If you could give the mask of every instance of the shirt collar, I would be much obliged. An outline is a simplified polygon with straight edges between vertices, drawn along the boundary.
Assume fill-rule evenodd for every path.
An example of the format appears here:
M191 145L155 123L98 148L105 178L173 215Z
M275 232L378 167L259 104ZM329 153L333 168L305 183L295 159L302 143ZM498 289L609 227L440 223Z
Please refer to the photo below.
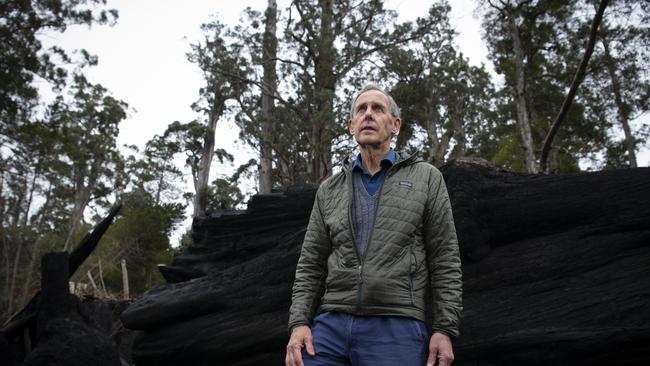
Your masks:
M397 159L397 153L391 148L389 151L380 162L380 166L382 167L382 170L386 169L394 165ZM353 170L359 170L369 175L369 172L363 167L362 163L361 154L358 154L353 166Z

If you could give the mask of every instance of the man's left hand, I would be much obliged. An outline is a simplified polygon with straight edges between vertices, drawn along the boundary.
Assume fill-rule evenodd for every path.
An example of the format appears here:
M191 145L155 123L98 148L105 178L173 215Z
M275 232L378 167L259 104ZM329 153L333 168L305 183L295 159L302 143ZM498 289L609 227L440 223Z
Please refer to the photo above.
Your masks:
M454 358L451 341L447 335L440 333L434 333L431 337L429 345L429 354L427 364L427 366L449 366L453 363Z

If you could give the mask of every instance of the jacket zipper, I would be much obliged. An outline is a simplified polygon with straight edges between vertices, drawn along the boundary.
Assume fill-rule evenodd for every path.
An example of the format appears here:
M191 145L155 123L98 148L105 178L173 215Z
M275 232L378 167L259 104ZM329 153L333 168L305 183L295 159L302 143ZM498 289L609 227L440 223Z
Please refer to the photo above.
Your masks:
M350 183L349 182L348 196L349 200L348 209L348 217L350 233L355 251L358 261L358 282L357 297L356 312L358 315L361 311L361 303L363 288L363 270L365 258L362 258L359 253L353 228L352 221L351 212L353 196L353 173L351 169L348 169L347 172ZM383 183L382 184L378 193L377 204L373 219L373 226L368 239L368 244L366 248L366 254L368 253L370 244L372 240L376 223L376 218L380 205L382 192L386 182L392 174L393 169L401 165L405 165L415 157L410 155L410 157L398 162L390 167L387 172Z

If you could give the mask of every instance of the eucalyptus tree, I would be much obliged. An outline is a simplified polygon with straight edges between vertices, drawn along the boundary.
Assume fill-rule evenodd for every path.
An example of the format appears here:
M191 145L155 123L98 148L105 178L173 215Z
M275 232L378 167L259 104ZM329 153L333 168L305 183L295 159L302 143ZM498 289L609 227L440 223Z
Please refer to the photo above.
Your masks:
M187 55L188 59L199 67L203 74L205 85L199 90L200 98L193 106L194 110L203 116L205 128L201 140L201 152L196 157L196 164L190 165L196 168L193 175L193 181L195 190L194 205L194 216L203 215L206 208L210 170L215 150L215 129L219 120L223 117L229 100L236 100L242 96L248 87L247 82L251 67L242 54L244 45L236 42L228 42L226 37L227 28L217 20L200 26L205 36L202 42L192 45L192 51Z
M490 111L493 107L493 87L488 73L483 67L471 66L466 57L456 51L453 43L454 31L449 22L450 7L445 3L433 4L429 12L429 22L435 24L426 35L406 46L397 46L386 50L383 57L384 65L383 74L388 82L394 84L391 92L402 109L402 128L397 141L398 148L416 148L422 151L424 158L437 165L444 163L447 157L454 159L464 156L472 144L476 144L473 134L478 134L489 122ZM423 133L426 138L418 142L418 132Z
M293 110L297 115L296 120L308 121L309 126L308 135L309 149L306 155L310 180L317 182L332 174L332 143L344 133L348 116L337 118L337 108L347 104L351 93L344 90L353 90L361 85L350 85L351 80L362 84L373 80L377 74L370 70L375 69L381 51L397 45L408 43L426 34L435 25L426 20L419 20L416 25L410 23L398 24L396 12L385 8L382 1L293 0L288 11L284 37L284 56L279 60L285 86L299 108ZM366 79L354 77L365 74Z
M505 85L500 92L503 103L498 106L504 118L503 124L510 125L512 120L516 121L517 131L500 137L497 163L516 170L519 165L519 159L525 163L524 171L537 172L539 168L537 159L542 142L550 128L553 118L557 114L564 99L565 89L574 75L582 54L575 49L584 49L584 37L576 31L591 22L592 16L585 16L585 9L578 0L562 1L557 0L537 1L488 0L482 2L484 35L488 44L489 56L494 63L496 71L504 77ZM550 151L550 171L574 171L579 169L578 160L602 148L606 140L606 129L599 125L595 127L588 113L592 107L584 104L587 100L578 96L567 116L566 121Z
M62 163L63 188L69 192L71 198L70 217L66 239L64 243L64 250L70 249L74 239L78 233L84 211L90 202L107 196L125 183L115 179L120 177L115 173L122 169L122 157L117 149L116 142L120 122L126 118L127 104L112 97L103 86L90 83L82 75L76 75L70 91L70 99L58 98L50 122L58 128L60 142L59 159Z
M512 129L502 128L505 136L500 137L499 149L494 157L498 164L515 169L519 168L517 160L525 161L524 171L534 172L539 169L537 158L542 146L542 142L550 130L553 119L561 109L564 95L580 64L585 46L598 3L590 0L550 1L520 1L490 0L483 2L483 22L490 55L495 64L496 71L504 76L505 86L500 92L503 103L499 105L500 114L504 117L504 126L511 126L510 121L516 120L519 134L514 134ZM643 19L647 19L647 4L631 1L612 1L605 14L591 62L586 70L584 83L576 91L574 103L567 110L566 122L558 132L558 136L550 147L549 168L551 172L579 170L578 161L583 158L595 159L603 151L612 150L604 155L611 156L627 151L628 167L634 163L629 149L637 146L631 129L627 128L624 121L630 121L625 112L634 104L633 111L628 117L637 118L647 110L647 77L644 70L647 63L647 28ZM613 137L617 134L612 127L617 120L625 136L623 148ZM616 51L608 55L607 48L608 39L616 45ZM642 129L637 132L641 138L644 134ZM529 136L526 121L530 129Z
M260 194L270 193L273 186L273 143L274 127L276 123L275 112L275 102L274 98L277 94L277 56L278 40L276 35L277 29L277 22L278 12L276 0L268 0L268 5L265 12L264 23L264 31L262 47L262 57L261 61L263 68L262 88L260 117L261 121L260 136L259 189Z
M117 18L117 11L104 8L107 0L74 0L52 1L20 0L22 1L0 1L0 58L0 136L10 136L15 124L20 122L20 114L29 116L31 111L38 102L38 89L34 81L44 80L58 89L65 84L67 72L63 64L72 61L65 51L55 46L45 50L39 36L42 32L62 32L69 26L75 24L87 25L113 23ZM84 63L95 63L96 59L83 52L85 58Z
M632 122L647 113L650 108L650 78L648 74L650 62L650 6L647 2L620 0L611 2L599 30L597 46L594 52L591 70L585 81L592 100L598 100L597 106L598 114L612 126L611 131L623 131L623 139L612 137L608 143L605 165L611 167L629 166L633 168L638 166L636 154L640 144L647 140L650 133L647 125L635 132L632 126ZM617 121L618 127L614 127L613 120ZM592 5L588 0L586 6ZM617 132L609 135L616 136Z

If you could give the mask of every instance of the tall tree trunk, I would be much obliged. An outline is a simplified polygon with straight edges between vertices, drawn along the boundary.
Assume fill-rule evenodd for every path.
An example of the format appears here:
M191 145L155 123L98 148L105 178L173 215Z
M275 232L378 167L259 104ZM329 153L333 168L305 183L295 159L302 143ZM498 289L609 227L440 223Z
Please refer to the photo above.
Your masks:
M64 245L64 251L68 251L71 247L74 239L80 228L84 211L90 200L91 194L91 182L87 186L84 182L85 174L79 174L76 180L74 202L73 208L69 222L69 228Z
M277 74L276 69L277 47L278 43L276 35L277 11L277 5L276 0L268 0L268 6L266 11L265 26L265 30L263 42L263 87L262 94L260 150L259 193L262 194L270 193L273 185L272 172L272 149L274 125L274 96L277 90Z
M439 140L437 134L437 126L436 122L437 118L433 113L433 109L434 107L430 98L427 98L426 101L425 111L426 119L425 123L427 135L429 141L428 154L430 160L433 160L438 143L439 145Z
M223 111L225 100L219 95L215 93L212 107L210 111L208 123L204 138L204 141L194 183L195 189L195 194L193 202L194 210L194 217L205 215L205 211L207 206L207 200L209 177L212 160L214 155L215 143L215 132L218 121Z
M510 33L513 43L513 48L515 56L515 87L517 115L520 128L521 137L525 152L525 161L528 173L537 173L538 171L535 158L534 147L531 130L528 110L526 100L526 87L524 67L524 53L519 34L519 30L516 21L516 14L512 13L506 13L509 19Z
M15 287L18 270L20 264L20 260L21 256L23 243L16 243L16 253L14 257L14 262L12 268L11 277L11 281L9 287L8 294L7 292L8 300L8 308L7 312L10 314L13 310L13 307L15 299Z
M312 163L312 178L313 182L319 182L331 175L332 169L331 155L332 131L334 123L333 104L335 84L334 67L334 56L335 58L333 23L333 0L319 0L319 6L321 10L320 36L317 43L318 54L315 61L315 87L316 111L313 122L312 133L312 148L313 152Z
M465 131L463 127L463 116L462 112L465 106L465 98L461 95L455 102L455 103L450 111L450 117L452 124L452 128L454 133L454 137L456 142L450 154L450 159L457 159L465 156L466 140L466 136Z
M611 81L612 91L617 109L617 117L623 129L625 138L625 145L628 152L629 163L631 168L635 168L638 167L636 158L635 145L635 139L632 134L629 122L630 109L623 101L620 83L616 75L615 64L610 51L609 42L603 37L601 41L603 45L605 53L605 64Z
M450 140L453 133L449 129L440 137L438 137L437 121L439 121L440 117L436 108L433 106L433 102L430 100L428 104L426 115L427 117L426 129L429 142L429 161L434 165L439 166L444 163L444 158L448 149Z

